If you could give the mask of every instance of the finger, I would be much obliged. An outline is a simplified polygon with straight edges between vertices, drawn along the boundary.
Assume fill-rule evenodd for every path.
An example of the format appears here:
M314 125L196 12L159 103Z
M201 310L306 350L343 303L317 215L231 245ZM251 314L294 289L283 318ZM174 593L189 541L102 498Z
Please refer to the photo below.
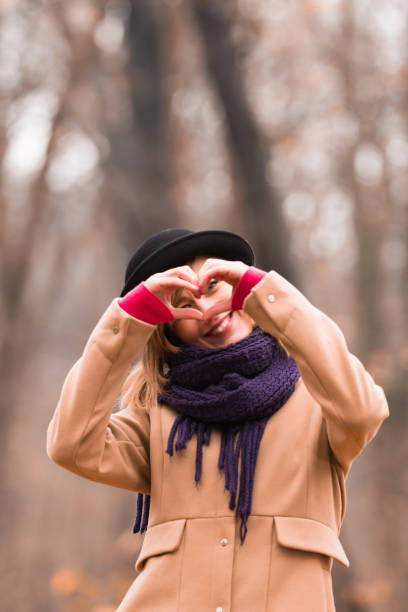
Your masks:
M204 271L203 275L201 277L201 269L198 280L199 286L203 294L208 291L209 282L213 278L226 282L235 288L248 266L242 262L236 261L227 262L223 261L221 264L217 263L212 264L208 269Z
M191 281L191 282L196 283L197 281L197 274L193 271L191 267L187 265L183 266L182 266L168 270L166 273L172 276L176 276L184 278Z
M207 268L209 269L199 276L198 283L200 289L202 293L207 293L211 280L223 280L229 282L230 273L227 267L225 266L214 265L214 266Z
M160 284L162 288L170 289L185 288L191 291L195 295L199 295L200 291L197 285L192 283L187 280L176 277L166 278L161 279Z
M231 310L231 302L230 298L225 300L221 300L212 306L203 313L203 321L207 321L216 315Z
M207 260L201 268L197 274L198 281L202 280L204 277L208 277L208 275L224 270L228 268L228 264L224 261L218 260Z
M198 285L198 277L196 273L190 266L186 265L187 266L182 266L168 270L166 273L167 274L173 277L185 278L194 284Z
M204 275L208 273L208 271L214 268L214 267L218 267L226 264L225 260L209 259L207 259L201 267L197 274L197 277L200 278Z
M172 308L171 310L173 315L175 319L190 319L203 320L203 314L202 312L192 308Z

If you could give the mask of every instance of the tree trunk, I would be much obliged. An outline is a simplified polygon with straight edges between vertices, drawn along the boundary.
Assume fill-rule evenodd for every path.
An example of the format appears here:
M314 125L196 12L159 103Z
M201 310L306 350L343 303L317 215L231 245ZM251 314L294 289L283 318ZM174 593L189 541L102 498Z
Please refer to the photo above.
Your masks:
M259 267L267 269L273 268L296 284L300 281L295 278L295 272L288 247L290 243L288 230L284 221L276 194L267 181L265 170L269 156L249 105L237 59L237 50L233 45L231 39L231 23L225 3L217 2L213 0L191 0L191 7L202 37L207 65L225 111L232 161L237 170L236 175L240 180L241 201L240 206L246 233L254 245L257 255L257 263Z

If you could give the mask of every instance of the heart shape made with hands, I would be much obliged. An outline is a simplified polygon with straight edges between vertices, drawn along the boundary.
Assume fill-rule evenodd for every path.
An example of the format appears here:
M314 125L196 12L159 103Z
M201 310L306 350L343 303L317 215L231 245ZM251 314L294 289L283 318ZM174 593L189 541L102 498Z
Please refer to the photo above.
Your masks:
M216 296L220 298L203 312L202 320L207 321L216 315L222 313L227 312L232 310L232 296L242 276L249 267L241 261L229 261L212 258L207 258L199 270L195 273L196 281L199 292L198 300L201 295L206 295L210 290L212 280L221 281L223 284L218 287Z
M152 276L148 288L156 292L156 295L164 301L176 319L186 319L190 318L206 321L221 313L227 313L232 310L232 297L236 287L248 266L240 261L229 261L212 258L206 258L203 264L200 260L194 262L193 266L186 265ZM176 289L183 288L193 296L193 302L200 300L209 294L208 308L205 301L200 302L200 309L191 304L186 303L181 306L173 306L170 302L170 293ZM215 286L211 285L216 280Z
M232 300L233 288L230 286L228 290L225 286L229 285L226 282L224 287L218 289L221 293L220 297L209 307L204 310L199 310L193 307L191 308L203 315L201 320L207 321L218 314L228 312L232 310ZM202 297L212 292L209 288L205 293L201 291L200 286L197 284L199 291L198 295L194 297L200 301ZM181 318L191 318L186 312L186 316ZM210 279L210 283L213 280L219 280L217 279Z
M210 307L203 312L203 316L202 320L207 321L218 314L224 313L228 312L232 310L231 305L231 298L227 299L221 300Z
M193 306L186 310L185 315L180 318L187 319L192 318L189 313L189 311L193 310L200 313L202 316L201 321L207 321L218 314L226 312L231 311L232 307L232 290L229 295L225 295L225 290L224 295L218 300L209 307L203 310L199 310ZM194 297L199 300L206 294L199 292L201 293ZM177 308L178 311L182 310L181 308Z

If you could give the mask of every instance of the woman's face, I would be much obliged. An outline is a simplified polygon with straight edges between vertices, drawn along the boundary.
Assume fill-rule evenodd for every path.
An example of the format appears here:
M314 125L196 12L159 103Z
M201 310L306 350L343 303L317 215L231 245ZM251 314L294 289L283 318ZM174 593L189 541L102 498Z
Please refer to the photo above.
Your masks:
M215 315L211 320L203 321L192 319L178 319L171 323L172 330L183 343L192 344L214 348L222 347L239 341L246 337L252 332L254 324L249 316L241 310L238 311L228 311ZM209 286L208 292L199 298L195 297L189 290L182 289L176 299L174 305L181 308L186 307L192 307L204 312L211 306L220 300L232 297L233 286L228 283L220 280L212 280ZM198 257L188 264L197 274L206 260L206 257Z

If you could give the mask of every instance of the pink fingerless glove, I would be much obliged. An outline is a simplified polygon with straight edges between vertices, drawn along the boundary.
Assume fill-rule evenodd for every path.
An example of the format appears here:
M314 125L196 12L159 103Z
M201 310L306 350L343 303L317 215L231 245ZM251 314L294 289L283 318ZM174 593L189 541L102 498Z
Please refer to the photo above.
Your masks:
M118 303L120 307L132 316L149 324L155 324L175 320L169 308L153 293L143 284L142 282L130 291L122 298L119 299Z
M130 315L142 321L153 325L174 320L174 317L168 307L153 293L142 282L117 301L119 306ZM234 291L232 298L232 310L238 310L242 309L243 303L253 286L257 284L267 273L260 269L251 265L242 276Z
M242 309L243 304L247 296L250 292L253 286L254 286L268 273L254 266L250 266L247 270L242 276L239 282L234 291L232 298L232 309L233 311Z

